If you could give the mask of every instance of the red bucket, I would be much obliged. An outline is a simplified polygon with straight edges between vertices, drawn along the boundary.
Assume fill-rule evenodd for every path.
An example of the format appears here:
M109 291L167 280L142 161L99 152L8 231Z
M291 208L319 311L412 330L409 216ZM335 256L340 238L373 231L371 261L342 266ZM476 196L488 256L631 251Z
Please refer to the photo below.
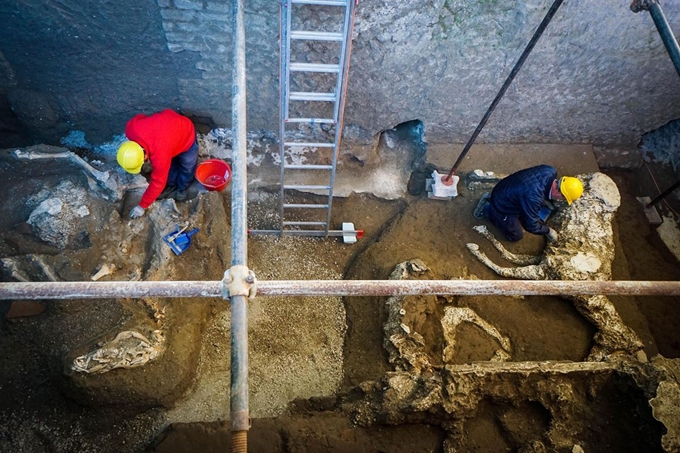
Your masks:
M210 191L216 191L220 192L226 188L231 178L231 167L225 162L218 159L210 159L198 164L195 174L196 179L205 187Z

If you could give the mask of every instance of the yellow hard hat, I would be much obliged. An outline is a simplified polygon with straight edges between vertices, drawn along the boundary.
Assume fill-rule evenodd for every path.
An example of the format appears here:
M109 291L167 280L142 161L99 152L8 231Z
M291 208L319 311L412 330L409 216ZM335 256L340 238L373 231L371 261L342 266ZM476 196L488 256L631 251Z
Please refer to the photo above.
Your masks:
M144 160L144 150L137 142L131 141L125 141L119 148L117 152L117 161L122 168L129 173L134 174L140 173Z
M574 177L565 176L560 179L559 187L562 194L565 198L568 204L571 205L573 201L577 200L581 196L583 192L583 186L580 180Z

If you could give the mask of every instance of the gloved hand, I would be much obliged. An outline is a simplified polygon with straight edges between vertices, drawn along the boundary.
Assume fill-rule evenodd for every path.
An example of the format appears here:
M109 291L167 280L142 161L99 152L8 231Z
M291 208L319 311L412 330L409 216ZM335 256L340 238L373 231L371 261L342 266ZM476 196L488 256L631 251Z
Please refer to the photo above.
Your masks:
M550 228L549 227L549 232L546 236L548 241L551 242L553 242L557 240L558 236L557 232L554 229Z
M130 218L134 219L135 218L142 217L140 216L144 215L145 209L140 206L137 206L131 210L130 214Z

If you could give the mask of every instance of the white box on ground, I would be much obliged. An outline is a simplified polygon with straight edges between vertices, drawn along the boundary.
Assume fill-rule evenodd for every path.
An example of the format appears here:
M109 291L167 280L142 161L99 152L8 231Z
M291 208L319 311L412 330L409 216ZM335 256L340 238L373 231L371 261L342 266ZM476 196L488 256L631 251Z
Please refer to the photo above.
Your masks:
M343 243L357 243L357 237L353 223L349 222L342 222L343 239Z

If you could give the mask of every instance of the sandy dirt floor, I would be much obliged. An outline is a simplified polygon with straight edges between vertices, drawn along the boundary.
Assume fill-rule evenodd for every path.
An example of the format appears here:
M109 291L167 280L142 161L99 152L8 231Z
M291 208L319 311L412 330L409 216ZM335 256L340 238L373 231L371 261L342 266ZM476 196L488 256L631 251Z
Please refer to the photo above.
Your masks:
M75 392L64 372L65 359L137 320L141 309L135 301L39 301L47 310L36 316L3 320L0 332L0 452L138 452L224 451L229 444L229 306L219 300L168 301L168 330L175 339L171 350L180 357L166 364L166 382L153 381L142 370L114 370L96 389L116 388L108 399ZM251 410L253 425L249 438L249 452L383 451L388 452L443 451L444 429L427 423L392 426L357 427L338 405L340 396L352 395L356 387L392 371L383 344L383 323L387 316L384 297L348 297L344 298L259 298L250 304ZM469 254L464 243L477 242L488 255L500 260L496 251L471 228L479 222L470 215L483 191L470 190L461 181L459 197L449 201L429 200L423 193L388 201L364 193L338 199L333 206L333 223L352 222L367 235L351 246L334 239L256 236L249 239L249 264L260 279L385 279L403 261L419 258L441 279L499 279ZM582 361L587 357L595 330L568 301L555 297L484 297L457 297L455 305L470 308L513 340L512 361ZM31 212L25 196L66 178L75 178L72 168L57 172L45 167L37 177L15 171L7 161L1 161L6 176L0 183L0 191L10 195L1 207L2 257L32 253L47 257L63 279L85 279L100 262L104 239L94 234L77 250L68 253L70 264L59 261L60 252L38 241L24 222ZM680 267L644 216L636 196L656 194L645 168L635 171L608 171L623 195L614 230L617 247L613 271L615 280L679 280ZM634 386L618 384L593 408L590 433L582 435L596 451L660 451L657 430L644 400ZM193 248L169 264L176 279L218 280L229 263L228 227L207 218L220 211L229 225L229 192L220 197L206 193L178 207L183 215L206 220ZM547 426L547 414L529 402L520 408L490 403L479 408L477 417L468 423L468 452L514 451ZM612 299L623 320L642 338L648 356L680 357L678 297L620 297ZM474 161L464 162L461 174L476 168L505 174L534 164L549 162L566 174L597 171L590 147L528 149L519 147L477 147ZM456 363L488 361L496 346L476 328L467 326L459 330ZM262 190L249 194L249 228L276 228L277 193ZM545 239L529 235L519 243L506 245L514 252L538 254ZM432 148L431 162L443 168L458 148ZM441 351L441 331L429 326L422 331L433 352ZM121 393L115 382L146 389L147 393ZM643 435L619 435L637 425L647 430ZM655 168L660 184L670 184L672 177ZM141 401L139 395L148 395L138 404L116 405L116 398ZM178 363L196 371L195 375L175 369ZM104 216L106 204L90 209ZM124 214L132 200L117 208ZM154 394L154 388L167 393L166 398ZM4 316L10 304L1 301Z

